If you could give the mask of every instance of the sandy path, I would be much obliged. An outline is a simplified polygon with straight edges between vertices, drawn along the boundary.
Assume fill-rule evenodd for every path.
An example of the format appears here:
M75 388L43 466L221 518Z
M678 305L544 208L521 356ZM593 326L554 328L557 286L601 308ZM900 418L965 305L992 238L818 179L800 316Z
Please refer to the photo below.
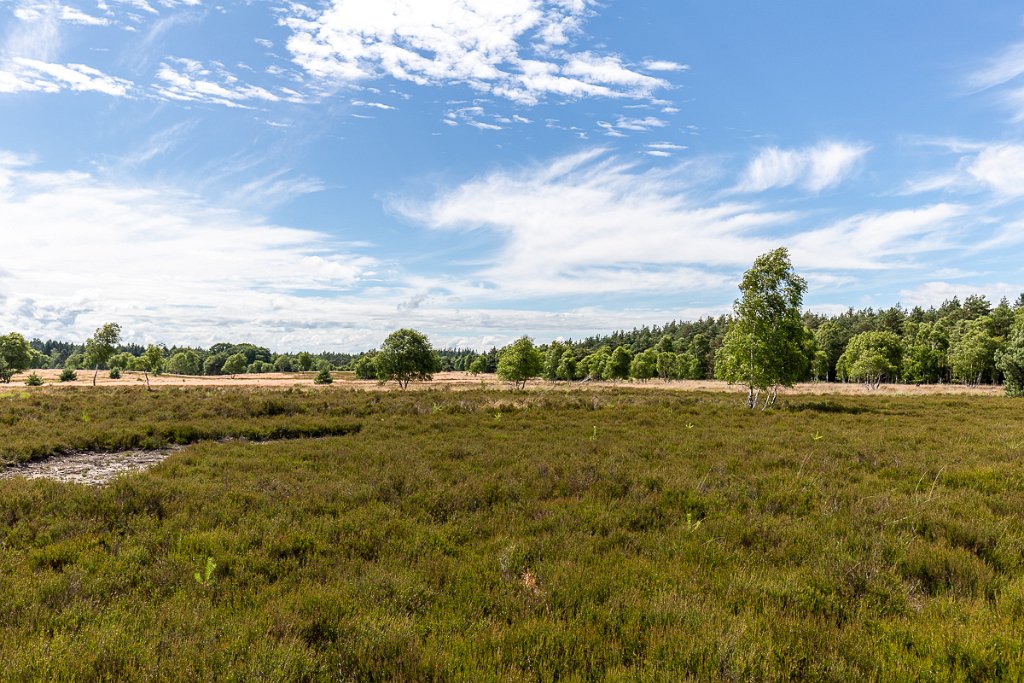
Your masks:
M928 395L945 394L968 395L1002 395L1003 387L986 385L972 386L951 384L923 385L889 384L874 390L860 384L803 383L780 391L780 395ZM215 377L166 375L150 378L152 387L279 387L314 386L313 379L316 373L274 373ZM527 390L550 389L564 389L576 387L626 387L659 390L671 389L677 390L728 392L745 392L745 388L710 380L684 380L665 382L655 379L646 383L632 382L601 382L571 383L530 380ZM501 381L494 375L472 375L462 372L445 372L436 374L432 382L411 383L409 389L440 388L461 389L484 388L508 388L509 384ZM356 380L351 372L335 373L335 381L329 388L387 391L398 389L393 382L383 386L372 380ZM64 383L57 382L61 370L37 370L48 388L92 387L92 372L79 371L77 381ZM100 372L97 386L146 386L143 373L125 372L119 380L111 380L105 372ZM9 384L0 384L0 393L7 391L31 391L40 389L23 385L27 374L21 373Z

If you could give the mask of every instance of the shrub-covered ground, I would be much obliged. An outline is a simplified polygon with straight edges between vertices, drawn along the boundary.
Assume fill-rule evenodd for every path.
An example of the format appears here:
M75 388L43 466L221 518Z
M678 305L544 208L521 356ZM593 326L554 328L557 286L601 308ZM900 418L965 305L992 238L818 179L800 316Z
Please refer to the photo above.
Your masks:
M863 680L1018 680L1024 671L1024 402L994 397L792 397L768 414L746 411L737 396L640 390L361 392L329 389L291 391L98 389L10 393L0 399L0 450L7 459L25 459L61 451L196 442L151 470L99 488L42 481L0 480L0 679L313 680ZM224 437L291 439L255 442Z

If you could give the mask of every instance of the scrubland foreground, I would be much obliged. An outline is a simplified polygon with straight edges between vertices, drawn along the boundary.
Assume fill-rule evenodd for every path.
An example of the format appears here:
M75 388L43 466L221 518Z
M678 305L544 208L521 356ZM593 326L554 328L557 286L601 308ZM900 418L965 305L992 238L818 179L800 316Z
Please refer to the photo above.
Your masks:
M0 398L0 453L10 461L76 449L153 447L193 442L152 470L97 487L14 479L0 483L0 679L504 681L595 680L1021 680L1024 670L1024 402L997 397L791 397L767 414L746 410L735 395L605 389L517 394L500 391L373 392L318 390L161 389L155 392L123 388L9 393Z

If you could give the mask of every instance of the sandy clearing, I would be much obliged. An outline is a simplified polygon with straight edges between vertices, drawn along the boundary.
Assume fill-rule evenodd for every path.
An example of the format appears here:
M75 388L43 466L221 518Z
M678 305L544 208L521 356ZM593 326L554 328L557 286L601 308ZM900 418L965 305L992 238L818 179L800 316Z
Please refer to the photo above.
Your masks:
M1003 394L1003 387L987 385L974 386L951 384L924 385L888 384L873 390L862 384L833 384L813 382L798 384L780 391L780 397L788 395L860 395L864 396L905 395L981 395L998 396ZM303 386L314 387L315 372L302 373L275 373L213 377L166 375L150 378L152 387L230 387L287 388ZM634 388L656 390L672 390L744 393L746 388L711 380L682 380L666 382L655 379L648 382L596 382L572 383L531 380L527 390L563 390L575 388ZM410 390L437 389L510 388L509 384L501 381L494 375L473 375L463 372L435 373L433 381L410 383ZM92 372L78 371L78 381L62 383L58 381L60 370L35 370L45 381L44 387L27 387L24 383L27 373L18 374L10 384L0 384L0 394L6 391L32 391L50 387L58 389L92 387ZM356 380L351 372L335 373L335 382L325 389L380 391L399 390L395 384L379 385L375 380ZM98 386L110 387L145 386L145 378L141 372L125 372L120 379L114 380L101 370L97 382Z
M90 485L100 485L107 484L120 474L143 471L161 462L182 447L145 451L137 450L112 453L86 452L55 456L30 462L0 466L0 480L16 478L35 479L45 478L57 481Z
M974 386L950 384L924 385L888 384L873 390L862 384L833 384L814 382L800 384L782 390L779 394L830 395L915 395L948 394L971 395L1002 395L1002 387L986 385ZM313 380L315 373L269 373L256 375L218 376L214 377L166 375L150 378L152 387L278 387L315 386ZM528 384L527 389L564 389L577 387L596 388L619 388L624 387L659 390L680 390L743 393L746 388L712 380L681 380L666 382L654 379L646 383L632 382L596 382L570 383L533 380ZM445 372L435 374L433 381L411 383L409 389L447 388L460 389L485 388L506 388L510 386L493 375L472 375L462 372ZM335 373L335 382L330 388L390 391L398 389L394 382L383 386L372 380L355 380L350 373ZM80 372L77 382L58 383L59 370L38 370L47 386L66 388L92 386L92 373ZM125 372L120 380L112 380L101 371L97 386L145 386L145 380L141 373ZM26 375L21 374L10 385L0 385L0 390L33 390L22 383Z

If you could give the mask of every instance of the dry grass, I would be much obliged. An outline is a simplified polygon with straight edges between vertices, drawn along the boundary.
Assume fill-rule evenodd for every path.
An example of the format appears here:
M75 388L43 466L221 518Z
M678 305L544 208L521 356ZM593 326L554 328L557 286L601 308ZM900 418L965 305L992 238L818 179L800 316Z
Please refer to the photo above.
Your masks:
M779 396L798 395L889 396L900 395L1000 395L1004 392L1001 386L985 385L974 386L953 384L918 385L888 384L873 390L862 384L847 384L812 382L799 384L781 391ZM290 373L242 374L231 376L186 376L174 375L150 376L152 387L221 387L288 388L313 385L316 372L296 372ZM712 380L679 380L668 382L653 380L645 383L633 382L586 382L585 387L619 388L624 386L654 390L701 391L744 393L746 388ZM455 390L510 387L508 383L500 381L494 374L471 375L465 372L444 372L435 374L433 381L409 384L409 390L448 388ZM381 386L374 380L356 380L351 372L336 372L333 387L341 389L355 389L369 391L386 391L399 390L393 382ZM77 381L64 383L58 381L61 370L35 370L47 385L60 388L92 386L92 371L79 370ZM118 380L110 379L107 372L101 371L96 384L108 387L145 386L143 373L127 371ZM530 391L578 388L580 383L552 382L531 379L526 388ZM25 374L17 375L11 384L0 384L0 392L16 390L40 390L24 386Z

